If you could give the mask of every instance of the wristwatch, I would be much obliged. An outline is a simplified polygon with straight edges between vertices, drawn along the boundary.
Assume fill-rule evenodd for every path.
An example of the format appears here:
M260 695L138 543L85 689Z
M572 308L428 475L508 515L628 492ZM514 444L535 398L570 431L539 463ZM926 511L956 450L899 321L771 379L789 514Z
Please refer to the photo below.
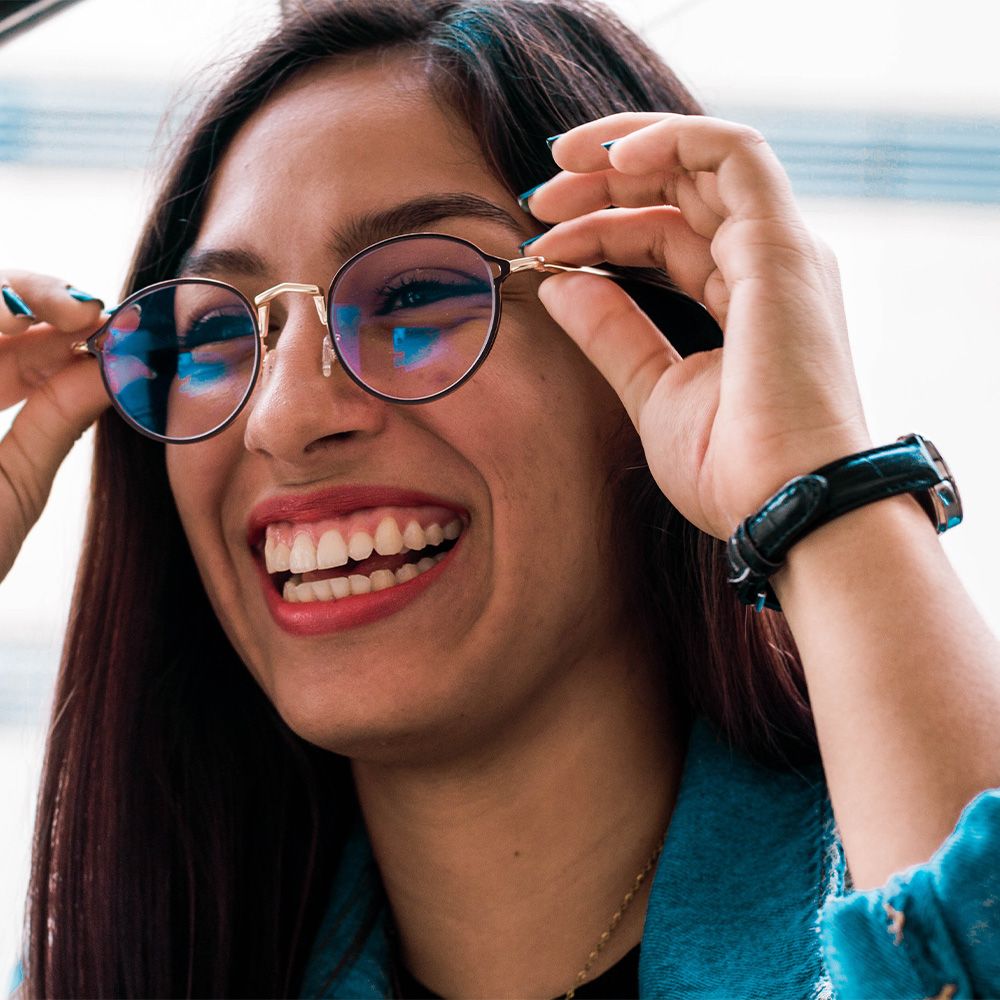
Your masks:
M781 567L790 548L812 530L855 508L896 494L909 493L923 506L939 534L962 522L962 504L952 473L932 442L914 433L899 438L896 443L846 456L785 484L754 513L742 520L729 540L727 552L731 571L729 579L742 603L755 606L758 612L766 608L782 610L768 578Z

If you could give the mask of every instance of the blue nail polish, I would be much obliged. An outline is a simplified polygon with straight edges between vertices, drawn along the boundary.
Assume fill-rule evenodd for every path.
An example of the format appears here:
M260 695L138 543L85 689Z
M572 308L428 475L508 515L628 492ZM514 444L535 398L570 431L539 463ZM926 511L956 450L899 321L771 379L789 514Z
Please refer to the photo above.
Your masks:
M546 233L540 233L530 238L519 244L519 249L523 250L530 245L543 236Z
M25 316L33 320L36 318L28 306L13 289L6 285L2 286L2 295L4 302L11 313L15 316Z
M542 182L522 193L522 194L517 197L518 204L521 209L530 214L530 210L528 206L528 201L532 195L540 189L546 182Z
M601 143L601 146L607 150L610 150L614 143L618 141L617 139Z
M72 286L67 286L67 293L75 300L81 302L98 302L103 307L103 301L92 295L76 288Z
M546 139L547 146L548 146L550 150L553 145L564 133L559 133L559 134L551 136Z

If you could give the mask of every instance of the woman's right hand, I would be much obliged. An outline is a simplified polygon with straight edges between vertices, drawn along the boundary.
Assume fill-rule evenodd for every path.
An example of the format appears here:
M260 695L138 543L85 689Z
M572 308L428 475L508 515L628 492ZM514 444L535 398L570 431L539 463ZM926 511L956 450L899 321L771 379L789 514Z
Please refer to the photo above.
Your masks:
M21 271L0 269L0 284L16 296L0 295L0 412L26 399L8 432L0 440L0 580L6 577L29 531L42 512L58 468L76 440L109 404L95 359L71 354L71 343L84 339L101 325L103 304L99 300L77 301L63 280ZM31 312L21 316L22 305Z

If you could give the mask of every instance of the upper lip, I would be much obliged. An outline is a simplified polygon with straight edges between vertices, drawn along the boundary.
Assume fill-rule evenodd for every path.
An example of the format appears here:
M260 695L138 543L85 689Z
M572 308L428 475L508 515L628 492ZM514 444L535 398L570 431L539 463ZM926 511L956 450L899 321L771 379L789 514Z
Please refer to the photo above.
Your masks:
M247 520L247 543L252 548L261 545L267 524L279 521L305 522L342 516L357 510L383 506L410 506L431 505L448 507L468 520L468 511L453 501L411 489L377 484L349 484L303 494L289 494L270 496L254 506Z

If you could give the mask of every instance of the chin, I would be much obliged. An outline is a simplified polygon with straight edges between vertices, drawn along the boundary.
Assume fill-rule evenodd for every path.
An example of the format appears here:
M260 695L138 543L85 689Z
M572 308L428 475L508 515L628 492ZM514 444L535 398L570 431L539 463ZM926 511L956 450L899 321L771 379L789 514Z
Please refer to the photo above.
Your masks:
M408 666L404 658L366 658L363 672L338 669L331 660L309 669L300 663L296 671L287 671L287 664L279 665L282 676L273 676L263 689L287 726L306 742L353 759L378 761L384 763L413 763L424 757L436 757L461 738L454 721L469 718L468 706L459 706L453 691L451 699L441 689L441 677L420 677L433 658ZM378 662L393 664L390 670L378 671Z

